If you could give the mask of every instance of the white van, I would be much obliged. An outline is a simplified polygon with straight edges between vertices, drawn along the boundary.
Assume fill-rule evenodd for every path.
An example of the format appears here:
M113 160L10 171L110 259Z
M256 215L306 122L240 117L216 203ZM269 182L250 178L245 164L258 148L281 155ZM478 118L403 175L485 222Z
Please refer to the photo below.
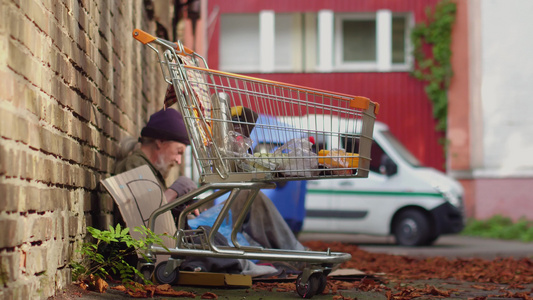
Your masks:
M288 215L299 222L303 217L303 226L299 224L293 230L297 231L312 232L355 233L386 236L394 235L398 244L409 246L431 245L440 235L460 232L464 226L463 198L464 192L462 186L456 181L437 170L423 166L390 132L386 125L375 121L373 136L374 140L371 151L370 171L368 178L344 178L311 180L307 181L307 194L305 198L305 217L298 212L288 211L281 212L288 223L294 222ZM342 128L354 128L350 121L334 117L313 118L314 122L309 122L308 116L300 117L282 117L277 119L296 128L304 128L310 132L318 128L331 132L342 132ZM344 145L351 140L320 136L314 137L317 143L315 150L324 149L355 149L358 145ZM253 136L255 147L280 145L284 142L275 138L284 134L261 135ZM304 209L302 203L293 199L272 199L280 211L287 210L289 206L294 210ZM196 168L188 165L186 174L196 179L198 175ZM354 132L346 132L346 136L351 136ZM186 156L191 157L190 148ZM269 124L275 121L264 121ZM285 140L293 137L288 135ZM285 204L280 206L278 202Z
M374 235L394 235L398 244L408 246L431 245L440 235L460 232L464 226L463 198L464 192L462 186L456 181L437 170L423 166L390 132L385 124L376 121L374 128L370 170L368 178L347 178L316 180L308 181L308 190L306 198L306 215L303 225L303 232L314 232L356 233ZM319 145L326 149L342 148L349 149L350 145Z

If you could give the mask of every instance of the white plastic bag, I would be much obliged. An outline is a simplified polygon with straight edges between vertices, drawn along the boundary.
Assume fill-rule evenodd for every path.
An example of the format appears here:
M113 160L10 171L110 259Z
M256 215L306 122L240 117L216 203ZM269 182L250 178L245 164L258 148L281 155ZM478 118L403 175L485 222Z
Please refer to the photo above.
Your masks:
M278 166L278 170L283 170L282 174L289 177L310 177L318 175L318 159L317 154L312 151L312 147L313 143L312 138L296 138L287 142L278 148L273 152L273 156Z

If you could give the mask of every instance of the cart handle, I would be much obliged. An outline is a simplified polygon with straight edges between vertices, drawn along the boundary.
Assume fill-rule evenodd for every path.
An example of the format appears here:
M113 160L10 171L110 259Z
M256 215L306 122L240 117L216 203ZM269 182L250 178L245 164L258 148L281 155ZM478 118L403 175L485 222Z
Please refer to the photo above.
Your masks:
M173 48L179 53L185 52L183 53L188 54L190 55L195 53L194 52L194 51L182 45L178 45L178 43L176 43L163 39L155 37L144 31L140 29L134 29L133 32L133 37L137 40L145 45L147 44L155 41L159 43L159 44L163 44L169 46Z

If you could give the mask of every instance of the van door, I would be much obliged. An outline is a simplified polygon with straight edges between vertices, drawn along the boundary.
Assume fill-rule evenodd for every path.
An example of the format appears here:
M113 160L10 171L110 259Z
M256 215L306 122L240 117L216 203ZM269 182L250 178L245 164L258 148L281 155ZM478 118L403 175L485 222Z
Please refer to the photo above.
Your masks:
M405 207L419 207L428 211L444 203L445 199L438 191L433 188L427 178L419 175L419 170L409 164L387 138L387 130L382 131L374 131L374 140L371 150L371 157L370 170L368 178L347 178L316 180L308 182L308 196L306 200L306 216L303 227L303 231L325 231L345 233L359 233L377 235L389 235L391 231L391 225L396 212ZM342 147L353 148L351 145L340 142Z
M388 230L387 221L392 213L391 209L382 207L383 201L392 200L395 187L387 184L388 176L380 172L381 164L379 163L386 153L375 141L372 147L370 170L368 178L347 178L316 180L308 181L308 191L306 201L306 215L303 231L327 231L353 233L387 234ZM344 144L343 148L350 149L352 145Z

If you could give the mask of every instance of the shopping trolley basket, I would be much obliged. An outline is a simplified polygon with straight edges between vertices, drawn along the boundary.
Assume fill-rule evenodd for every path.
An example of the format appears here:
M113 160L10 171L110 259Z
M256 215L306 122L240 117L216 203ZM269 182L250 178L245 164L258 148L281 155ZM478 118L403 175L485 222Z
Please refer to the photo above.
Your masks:
M170 249L171 259L162 266L157 266L155 272L156 280L163 281L177 276L177 269L183 256L210 256L217 257L308 262L307 266L297 280L297 290L300 295L307 298L324 290L326 281L325 277L333 265L349 260L351 256L346 253L305 251L294 251L243 246L238 243L236 236L260 188L275 188L275 181L322 179L326 178L357 177L368 177L374 120L379 109L378 104L364 97L354 96L272 81L209 69L205 60L179 42L175 43L149 35L141 30L135 29L132 36L156 52L165 81L170 84L176 97L166 97L165 108L176 103L184 118L191 141L192 151L203 185L198 189L155 211L149 219L150 228L158 216L172 208L188 201L209 190L216 192L188 207L179 217L176 248ZM209 235L201 230L184 231L187 215L202 205L229 192L229 196ZM213 242L215 234L230 210L231 204L241 190L250 190L248 200L233 229L231 237L234 247L217 247ZM169 253L164 249L152 246L148 254ZM272 141L258 148L257 141Z

